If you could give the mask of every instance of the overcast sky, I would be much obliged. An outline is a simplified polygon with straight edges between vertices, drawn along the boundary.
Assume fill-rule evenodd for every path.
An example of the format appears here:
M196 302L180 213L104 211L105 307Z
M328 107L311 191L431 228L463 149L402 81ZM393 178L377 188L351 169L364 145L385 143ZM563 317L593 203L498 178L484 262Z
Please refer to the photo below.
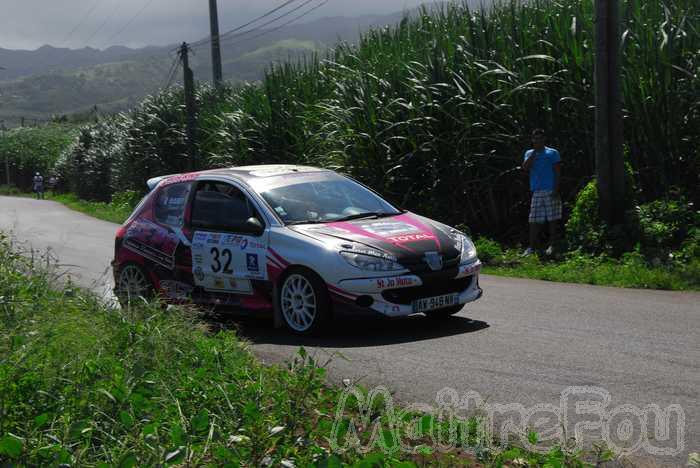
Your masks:
M92 47L103 48L113 45L126 45L132 47L169 44L200 39L208 34L208 0L0 0L0 47L8 49L35 49L45 44L61 47L81 48L88 45ZM330 0L326 4L301 21L306 21L325 16L359 16L364 14L391 13L423 4L426 0ZM285 0L218 0L221 28L222 32L253 19L271 9L283 4ZM312 0L309 4L288 17L289 20L324 0ZM286 9L292 9L307 0L298 0Z

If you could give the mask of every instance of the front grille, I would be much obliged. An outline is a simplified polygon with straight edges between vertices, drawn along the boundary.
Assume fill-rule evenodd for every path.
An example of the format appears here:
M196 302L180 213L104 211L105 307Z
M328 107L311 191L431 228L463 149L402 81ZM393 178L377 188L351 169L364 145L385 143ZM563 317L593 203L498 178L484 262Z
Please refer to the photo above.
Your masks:
M411 271L411 273L416 274L420 274L433 271L421 257L420 259L406 260L402 260L401 264ZM451 270L459 265L460 258L461 257L457 256L451 259L443 258L443 267L441 271Z
M419 275L425 284L415 287L399 289L386 290L382 292L382 297L387 301L391 303L403 305L409 305L415 300L423 298L455 293L460 293L469 288L473 280L473 276L457 279L450 279L440 278L445 275ZM456 271L452 271L452 277L456 276Z

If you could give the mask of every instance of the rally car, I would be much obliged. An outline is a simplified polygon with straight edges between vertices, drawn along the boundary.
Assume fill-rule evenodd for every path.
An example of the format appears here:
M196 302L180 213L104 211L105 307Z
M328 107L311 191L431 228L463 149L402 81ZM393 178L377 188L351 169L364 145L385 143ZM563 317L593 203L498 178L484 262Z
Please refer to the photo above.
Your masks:
M329 170L301 166L267 165L241 167L159 177L147 181L150 191L117 233L113 266L116 295L124 305L136 298L157 295L168 302L237 309L253 312L272 311L276 325L285 325L294 333L305 334L317 331L336 314L368 312L393 317L422 313L432 317L446 317L459 311L464 304L477 300L482 294L478 279L481 266L474 245L466 235L446 225L397 208L370 189L348 177Z

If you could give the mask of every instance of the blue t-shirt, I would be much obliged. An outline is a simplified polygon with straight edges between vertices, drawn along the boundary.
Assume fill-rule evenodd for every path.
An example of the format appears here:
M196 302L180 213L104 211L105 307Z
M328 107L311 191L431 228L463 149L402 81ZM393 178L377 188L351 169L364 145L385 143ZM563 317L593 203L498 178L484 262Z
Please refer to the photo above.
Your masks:
M542 150L537 152L533 149L527 151L524 156L524 161L526 161L536 153L536 158L530 169L530 187L533 192L538 191L552 191L554 187L555 174L554 169L555 164L561 162L561 158L559 152L555 149L547 147Z

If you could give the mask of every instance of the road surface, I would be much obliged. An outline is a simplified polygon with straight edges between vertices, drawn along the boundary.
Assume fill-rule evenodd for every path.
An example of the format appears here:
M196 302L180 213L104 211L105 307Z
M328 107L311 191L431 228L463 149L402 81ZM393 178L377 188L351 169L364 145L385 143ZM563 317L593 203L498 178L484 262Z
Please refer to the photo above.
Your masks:
M347 322L335 327L323 338L299 338L271 328L268 320L246 319L231 321L250 340L252 349L264 362L280 362L291 358L302 344L321 361L333 355L328 377L336 383L348 379L368 387L383 385L395 391L396 397L405 403L435 404L436 394L444 388L453 389L459 397L473 391L490 404L517 403L528 409L543 403L559 406L568 387L594 387L611 395L607 413L624 404L636 407L680 405L685 420L671 417L671 442L655 441L656 447L677 448L677 436L682 436L684 452L673 457L655 456L656 464L684 464L688 453L700 450L700 294L608 288L483 276L481 281L485 294L481 301L468 306L452 319L438 324L418 316L400 320ZM39 250L52 249L77 283L103 294L112 286L109 271L116 225L68 210L58 203L21 198L0 197L0 228ZM624 434L627 426L635 428L630 440L636 440L643 426L640 418L625 426L625 414L619 413L607 425L614 434ZM574 402L592 398L575 395L579 390L573 389L565 405L572 415ZM572 421L600 421L600 417L574 416ZM601 438L601 429L588 429L586 437ZM653 420L646 431L653 432Z

